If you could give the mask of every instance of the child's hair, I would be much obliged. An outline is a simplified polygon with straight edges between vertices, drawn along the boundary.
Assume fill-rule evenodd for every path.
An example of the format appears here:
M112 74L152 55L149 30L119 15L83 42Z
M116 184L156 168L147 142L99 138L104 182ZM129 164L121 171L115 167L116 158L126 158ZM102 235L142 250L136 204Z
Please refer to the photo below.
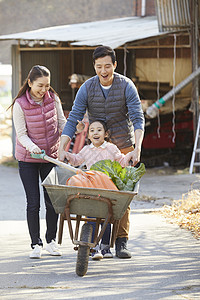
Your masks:
M45 77L49 77L50 75L50 71L44 66L38 65L36 65L32 67L28 75L20 89L17 95L14 99L12 103L8 108L7 110L14 105L16 99L20 97L24 94L25 94L27 89L30 90L30 88L28 84L28 79L32 83L39 78L45 76ZM54 89L50 86L49 90L58 96L58 95Z
M105 133L105 141L110 142L110 132L107 128L107 126L105 122L101 120L93 120L89 125L88 129L88 133L89 133L89 129L91 125L95 122L97 122L101 123L104 129ZM91 142L88 138L88 144L92 143Z

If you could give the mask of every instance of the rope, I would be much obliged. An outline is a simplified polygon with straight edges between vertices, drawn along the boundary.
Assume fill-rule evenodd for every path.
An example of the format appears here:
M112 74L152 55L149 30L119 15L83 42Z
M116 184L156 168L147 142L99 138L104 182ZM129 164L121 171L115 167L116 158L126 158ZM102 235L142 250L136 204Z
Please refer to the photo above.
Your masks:
M159 64L159 46L158 44L157 51L157 100L161 99L160 98L160 83L159 79L160 75ZM158 124L157 129L157 133L159 139L160 137L160 118L159 111L158 109L157 118ZM159 40L158 43L159 45Z
M124 49L124 76L126 76L127 66L126 62L127 54L127 47L125 44Z
M172 103L173 114L172 121L172 131L173 133L172 142L175 143L176 132L175 131L175 93L173 94ZM176 65L176 34L174 34L174 52L173 69L173 90L175 87L175 81Z

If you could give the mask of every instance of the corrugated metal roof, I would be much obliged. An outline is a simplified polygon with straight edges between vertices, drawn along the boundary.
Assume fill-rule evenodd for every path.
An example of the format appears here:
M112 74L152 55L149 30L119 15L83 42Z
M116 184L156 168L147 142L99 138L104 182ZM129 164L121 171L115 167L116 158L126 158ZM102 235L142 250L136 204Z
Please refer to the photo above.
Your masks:
M63 42L61 41L69 42L73 46L90 46L107 45L113 48L116 48L125 44L125 43L152 37L163 34L158 29L157 17L129 17L127 18L122 18L107 20L83 23L66 25L50 27L31 31L5 35L0 36L0 40L6 40L10 39L15 40L37 40L52 41Z
M158 17L159 30L163 32L164 31L180 30L183 29L190 28L190 19L189 0L181 0L177 1L165 0L156 0L157 13Z

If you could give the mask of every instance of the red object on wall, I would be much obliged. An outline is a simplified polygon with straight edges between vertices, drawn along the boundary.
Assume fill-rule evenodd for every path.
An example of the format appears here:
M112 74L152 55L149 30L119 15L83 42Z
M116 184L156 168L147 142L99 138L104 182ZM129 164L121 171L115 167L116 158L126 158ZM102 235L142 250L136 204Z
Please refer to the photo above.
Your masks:
M191 111L182 111L180 112L176 112L175 121L175 131L176 135L175 138L175 142L173 142L172 119L172 115L166 115L160 116L160 121L161 121L159 133L160 137L158 135L158 123L157 119L152 120L152 123L148 126L146 128L145 136L143 142L143 149L162 149L180 147L182 146L183 148L190 143L193 144L193 119ZM188 141L188 136L191 138Z
M78 153L82 149L85 144L85 142L89 125L89 123L86 115L85 115L83 120L85 124L85 126L84 130L80 133L79 133L75 136L75 140L72 149L72 153ZM67 145L65 149L66 153L70 149L72 141L70 141ZM64 111L65 117L67 118L69 114L69 111Z
M81 133L77 134L75 140L73 148L72 153L76 153L80 152L80 151L83 147L85 145L85 141L87 133L88 127L89 127L89 123L87 122L85 122L85 127L83 131Z
M150 134L149 134L144 138L143 145L144 148L153 149L173 148L175 147L175 143L172 142L172 133L168 132L164 132L160 133L160 137L157 136L159 135L155 132Z

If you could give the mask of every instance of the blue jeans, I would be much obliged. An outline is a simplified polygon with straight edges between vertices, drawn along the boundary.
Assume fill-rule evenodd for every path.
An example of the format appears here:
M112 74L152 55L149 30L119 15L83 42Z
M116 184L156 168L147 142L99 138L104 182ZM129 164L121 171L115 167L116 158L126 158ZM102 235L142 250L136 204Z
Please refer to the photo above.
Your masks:
M40 184L39 179L40 177L42 182L47 176L55 165L51 163L36 163L19 161L18 164L20 177L22 181L25 190L27 202L27 220L29 232L31 239L31 247L37 244L44 246L40 237L40 222L39 218L40 204ZM45 238L47 243L50 243L51 241L56 239L57 226L58 216L55 211L45 188L44 186L43 188L45 205L46 209L46 226L47 226Z
M101 240L101 244L108 245L110 245L110 241L111 229L111 225L109 222L108 224L103 235ZM96 222L87 222L92 225L93 229L92 234L92 243L94 240L94 236L96 224ZM102 226L104 224L101 224L101 228Z

